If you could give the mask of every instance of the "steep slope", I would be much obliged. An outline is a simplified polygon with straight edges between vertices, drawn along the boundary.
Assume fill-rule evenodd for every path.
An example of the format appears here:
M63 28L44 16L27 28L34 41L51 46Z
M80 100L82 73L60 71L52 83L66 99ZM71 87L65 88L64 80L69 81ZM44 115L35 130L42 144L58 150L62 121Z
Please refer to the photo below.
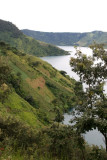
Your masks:
M88 46L93 43L94 40L97 43L105 43L107 47L107 32L97 31L82 33L69 33L71 32L66 33L62 32L63 33L45 32L34 31L26 29L25 29L21 31L26 35L30 36L38 40L39 40L49 43L56 45L63 45L70 46L68 45L72 46L75 45L84 46Z
M79 160L83 159L83 152L81 151L82 145L84 150L85 155L85 159L97 159L99 153L99 155L101 160L107 159L106 154L104 150L97 147L90 147L86 145L83 139L76 130L69 126L64 125L59 122L63 119L62 114L67 108L75 106L77 101L81 103L77 96L81 93L81 88L78 83L74 80L67 76L64 71L58 71L49 64L34 56L26 54L17 50L16 48L11 47L3 42L0 42L0 160L39 160L60 160L69 159L67 160L75 159ZM75 96L76 89L77 91Z
M52 67L52 66L38 58L37 57L25 54L19 51L15 48L13 48L6 44L2 42L0 44L0 115L11 115L16 117L22 121L23 121L29 125L34 127L38 127L49 124L55 119L56 112L56 108L62 112L68 108L71 108L75 103L74 99L75 95L73 89L75 81L69 78L69 76L64 76L58 71Z
M61 49L59 49L59 48L49 44L47 44L43 42L38 41L32 38L25 35L14 25L10 22L5 21L1 20L0 21L0 41L3 41L10 44L11 46L15 47L21 51L27 53L32 54L38 56L46 56L63 55L68 54L68 52L66 52Z

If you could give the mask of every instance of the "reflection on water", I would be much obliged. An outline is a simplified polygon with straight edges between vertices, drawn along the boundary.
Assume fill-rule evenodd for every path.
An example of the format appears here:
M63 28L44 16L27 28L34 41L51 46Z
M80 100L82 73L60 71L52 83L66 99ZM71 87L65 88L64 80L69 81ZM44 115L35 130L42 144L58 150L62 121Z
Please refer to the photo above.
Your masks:
M79 80L79 78L77 74L72 71L69 63L70 61L70 57L72 56L73 58L75 54L75 50L74 47L70 46L59 46L59 48L63 49L70 52L71 55L61 56L52 56L44 57L40 58L46 61L52 65L54 67L59 70L62 70L66 71L68 75L72 78L75 78L73 79ZM96 129L96 131L94 128L94 130L87 132L84 136L86 141L90 144L94 144L99 146L103 145L101 146L105 147L104 138L102 134ZM64 115L64 121L63 123L68 125L69 124L71 123L69 121L72 119L72 115L70 115L66 113ZM92 50L86 47L82 47L80 48L83 53L88 55L88 56L92 54ZM104 88L105 89L105 93L107 93L107 82Z

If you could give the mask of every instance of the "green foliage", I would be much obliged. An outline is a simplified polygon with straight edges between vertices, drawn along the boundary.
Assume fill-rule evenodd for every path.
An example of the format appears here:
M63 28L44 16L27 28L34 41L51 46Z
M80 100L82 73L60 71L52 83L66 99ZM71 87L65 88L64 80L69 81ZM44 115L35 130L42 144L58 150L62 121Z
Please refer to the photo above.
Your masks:
M64 76L66 76L67 73L64 71L60 71L60 73Z
M78 142L78 137L79 139L78 135L75 135L77 134L73 132L71 127L62 126L62 127L60 126L59 128L57 125L53 124L51 128L46 131L48 135L49 136L51 141L49 151L52 152L52 155L63 159L71 159L73 154L73 152L75 152L77 148L77 145L79 149ZM78 150L78 154L77 157L80 157L78 156L82 157L81 152L81 150ZM82 141L82 136L81 139Z
M13 117L4 117L6 118L0 117L0 130L1 128L0 137L0 146L1 146L5 149L3 150L8 150L10 148L14 150L14 152L19 150L19 148L24 151L25 149L28 155L32 153L34 151L36 146L35 147L36 141L36 131L34 130L32 130L32 128L26 125L20 121L16 119ZM32 148L32 152L30 150L31 146ZM23 154L23 153L24 152L20 153Z
M72 108L74 104L73 104L71 92L70 94L69 90L67 94L64 90L65 89L60 87L60 85L59 87L57 83L53 83L49 81L47 81L46 84L48 87L53 93L56 97L52 102L55 106L57 106L64 109L63 110L67 109L65 108Z
M31 66L34 67L36 67L42 63L39 61L35 61L37 62L32 62Z
M0 63L0 85L2 85L2 84L7 82L8 79L11 72L10 68L9 67L6 63L5 61L4 63L4 59L3 61L1 56Z
M104 150L97 148L99 147L93 146L94 147L85 146L84 140L79 134L74 131L72 127L68 126L59 125L56 123L49 127L46 127L38 131L31 127L25 124L18 120L14 117L9 116L5 116L5 117L1 116L0 119L0 153L1 159L4 158L6 159L9 158L17 160L21 159L24 160L25 158L28 160L36 160L34 159L43 160L56 160L54 159L63 160L79 160L83 159L88 160L106 160L107 156L107 155Z
M6 59L5 61L2 56L1 58L0 56L0 100L2 103L6 100L4 99L7 99L9 94L11 91L10 87L8 85L8 80L11 73L11 70Z
M54 121L59 123L63 121L64 120L64 116L63 115L60 111L60 110L56 108L54 109L56 113L56 115Z
M97 157L92 148L86 149L85 147L83 138L78 134L72 128L68 126L64 126L59 123L63 118L62 114L65 109L71 108L75 102L75 94L73 90L75 85L75 81L62 75L50 65L36 57L27 55L23 55L23 53L18 51L18 50L7 45L2 42L0 46L0 67L5 67L0 71L2 81L0 87L0 143L0 147L5 149L1 150L0 149L1 159L9 159L16 160L20 159L35 160L35 159L42 160L56 160L54 159L63 160L80 160L84 158L88 160L89 156L92 158L96 158ZM106 156L105 152L102 150L97 152L101 155L102 160L106 160L102 157ZM37 65L33 67L29 64L33 64L34 61ZM51 125L54 120L57 120L56 124ZM103 112L100 112L100 115L103 116ZM61 80L66 83L65 84L60 82ZM55 76L51 75L55 74ZM72 85L68 84L72 83Z
M78 102L78 105L76 109L82 116L75 119L77 123L76 124L76 125L78 132L83 132L91 130L93 128L98 128L98 129L103 135L105 139L106 150L107 152L107 96L104 92L104 83L107 78L107 52L103 49L103 45L101 44L95 44L89 47L92 49L93 53L92 57L87 57L86 55L82 54L82 52L78 50L77 51L76 56L77 54L77 58L71 58L71 63L70 61L71 66L75 72L79 75L80 79L80 83L84 83L83 82L87 84L86 91L86 92L75 90L77 91L77 95L81 92L81 96ZM95 62L97 58L97 63L95 63Z
M39 107L39 106L32 96L28 95L30 96L23 97L27 102L35 108L38 109Z
M37 114L38 118L41 122L45 124L49 124L49 118L48 118L46 113L42 111L38 110Z
M47 156L50 160L52 159L65 160L79 160L83 159L88 160L94 159L99 160L99 156L102 160L106 160L107 156L107 155L104 150L99 149L98 147L94 146L92 148L88 146L85 146L84 141L84 139L78 134L74 131L73 132L73 128L69 126L57 125L59 124L55 123L49 128L50 127L41 130L37 135L37 140L38 148L36 153L36 157L38 157L38 159L46 159Z

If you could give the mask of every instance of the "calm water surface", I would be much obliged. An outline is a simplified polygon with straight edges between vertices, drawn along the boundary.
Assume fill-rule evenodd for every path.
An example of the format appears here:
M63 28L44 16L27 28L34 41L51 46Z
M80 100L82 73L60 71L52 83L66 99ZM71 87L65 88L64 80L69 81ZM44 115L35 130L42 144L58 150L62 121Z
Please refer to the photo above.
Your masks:
M59 70L63 70L67 72L67 73L70 77L75 79L78 80L79 80L79 78L77 74L72 71L70 66L69 64L71 55L73 57L74 57L75 51L74 47L70 46L60 46L58 47L67 51L69 51L70 55L62 56L52 56L42 57L41 59L45 60L46 61L52 65L54 67ZM100 146L103 146L105 148L104 138L102 134L96 129L97 130L93 130L88 132L84 135L85 140L90 144L92 145L93 144ZM70 125L70 122L68 122L72 119L72 115L65 113L64 116L64 122L62 123L69 125ZM86 47L80 47L81 51L85 54L86 53L87 55L91 55L92 53L91 49L90 49ZM106 94L107 92L107 84L106 82L105 89L104 87ZM85 89L85 84L84 87Z

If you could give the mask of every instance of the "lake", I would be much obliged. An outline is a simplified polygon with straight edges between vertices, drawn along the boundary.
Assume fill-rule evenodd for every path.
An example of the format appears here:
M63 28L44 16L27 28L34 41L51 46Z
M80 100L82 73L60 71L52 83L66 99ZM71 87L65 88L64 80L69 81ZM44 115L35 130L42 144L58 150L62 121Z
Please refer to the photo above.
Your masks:
M79 78L77 74L72 71L69 63L70 62L70 58L71 56L74 57L75 51L74 47L70 46L58 46L58 47L67 51L69 51L70 55L62 56L52 56L42 57L41 59L45 60L46 61L52 65L54 67L59 70L63 70L67 72L67 73L70 77L75 79L78 80L79 80ZM91 145L94 144L94 145L103 146L105 148L104 138L102 134L96 129L97 130L93 130L88 132L84 135L85 140ZM71 118L72 120L72 115L65 113L64 116L64 121L63 123L68 125L68 124L70 125L69 121L70 121ZM87 47L80 47L81 51L85 54L90 55L92 54L92 50ZM107 82L104 88L105 89L105 93L107 93Z

